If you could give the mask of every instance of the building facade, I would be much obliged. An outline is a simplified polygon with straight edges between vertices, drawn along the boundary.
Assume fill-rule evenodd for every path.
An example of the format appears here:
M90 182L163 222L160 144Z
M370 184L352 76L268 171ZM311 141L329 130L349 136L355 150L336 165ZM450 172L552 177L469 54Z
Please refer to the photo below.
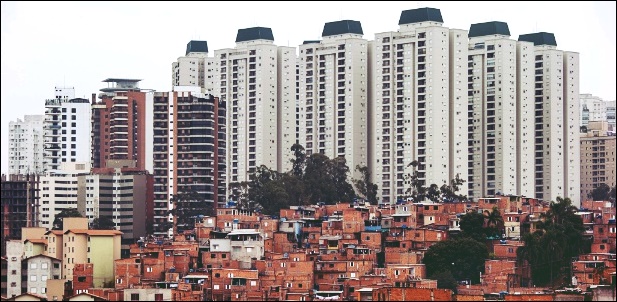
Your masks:
M278 159L286 152L290 153L288 144L295 141L291 127L286 132L278 131L282 121L278 118L292 118L295 113L295 96L293 86L295 67L291 60L295 55L295 48L280 48L273 44L274 39L271 28L259 27L238 30L235 48L215 50L215 68L213 74L206 74L206 82L210 81L214 83L213 94L220 96L220 101L227 104L227 142L228 146L227 161L227 184L248 181L250 175L262 164L275 171L283 167ZM287 82L281 79L282 75L291 76ZM280 112L282 108L289 112ZM282 96L287 101L282 103ZM285 63L280 66L279 61Z
M469 31L468 64L468 127L467 131L469 152L468 169L468 196L474 198L504 194L533 195L533 95L533 43L521 42L511 39L507 23L495 21L483 23L472 24Z
M39 220L38 216L39 210L39 200L40 176L32 174L27 175L1 175L1 187L0 192L1 196L2 218L2 248L7 239L22 239L22 228L39 226Z
M558 197L570 197L576 207L580 204L580 146L579 133L580 129L579 110L579 53L558 50L554 34L542 32L521 35L518 40L534 43L534 85L535 131L534 135L535 165L535 197L544 200L554 200Z
M175 194L196 192L212 208L224 206L226 198L226 111L225 103L211 95L201 93L201 88L184 86L170 92L155 92L154 97L154 204L154 234L167 234L169 230L166 222L173 222L173 216L168 212L173 209L173 205L170 201Z
M379 187L379 195L382 203L393 203L408 194L410 184L406 177L417 170L419 179L424 185L449 183L458 174L460 178L467 180L467 170L465 164L467 157L467 145L465 116L468 101L465 92L465 61L467 50L467 31L442 27L443 20L439 9L421 8L403 11L399 20L399 31L376 34L372 58L373 82L368 86L372 94L369 129L370 165L375 182ZM418 163L416 169L411 165L414 161Z
M134 168L134 161L108 161L108 168L100 169L94 169L91 173L78 176L77 207L78 211L91 222L96 218L107 218L113 221L115 229L122 232L122 252L128 254L129 245L136 242L141 237L146 236L148 214L147 210L148 206L152 206L153 198L153 176L146 171L139 171Z
M214 67L214 58L208 56L208 46L207 41L192 40L187 43L186 52L184 57L179 57L176 62L172 62L172 87L179 86L198 86L206 89L207 90L212 90L212 81L205 81L206 74L211 74L212 70ZM205 85L209 83L209 87Z
M369 66L369 42L362 38L363 34L361 23L352 19L325 23L322 33L323 41L308 41L300 45L299 68L299 100L298 104L299 118L299 143L305 148L307 156L316 153L321 153L332 159L339 157L344 157L352 175L359 173L355 171L356 165L367 166L368 130L367 126Z
M40 197L40 210L38 214L38 219L40 222L40 226L50 229L54 227L53 223L57 214L66 209L77 209L78 191L79 187L78 180L78 176L88 174L90 170L88 162L82 163L65 162L60 165L60 169L54 170L48 170L40 179L41 184Z
M581 177L581 184L580 201L590 200L589 194L597 187L601 184L606 184L611 188L615 187L617 180L616 173L616 156L617 152L616 147L616 136L612 133L608 131L608 122L594 122L590 121L588 125L588 133L581 133L580 141Z
M152 125L152 92L141 91L138 84L140 80L132 79L119 79L112 78L102 81L108 83L108 88L101 88L100 100L92 103L92 168L105 168L107 160L135 160L137 170L145 170L152 171L152 132L148 125Z
M42 173L44 168L43 161L43 148L44 142L43 127L44 115L25 115L23 120L19 119L9 122L9 144L8 148L9 158L9 174L20 174L24 175L29 174L38 174Z
M86 99L74 97L74 88L60 88L56 87L56 98L45 100L44 141L44 170L58 170L63 162L77 162L88 163L88 168L91 158L91 119L90 102Z

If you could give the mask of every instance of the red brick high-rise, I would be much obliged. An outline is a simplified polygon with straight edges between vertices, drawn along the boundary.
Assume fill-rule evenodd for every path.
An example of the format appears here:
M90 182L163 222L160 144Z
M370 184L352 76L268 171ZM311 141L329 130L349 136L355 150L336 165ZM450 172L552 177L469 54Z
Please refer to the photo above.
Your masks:
M148 139L146 135L147 131L147 118L152 114L147 105L148 93L141 90L138 86L139 79L122 79L110 78L102 81L111 84L106 88L101 88L100 101L92 103L92 156L93 168L105 168L107 160L136 160L136 170L148 170L147 159L147 153L151 152L146 147Z

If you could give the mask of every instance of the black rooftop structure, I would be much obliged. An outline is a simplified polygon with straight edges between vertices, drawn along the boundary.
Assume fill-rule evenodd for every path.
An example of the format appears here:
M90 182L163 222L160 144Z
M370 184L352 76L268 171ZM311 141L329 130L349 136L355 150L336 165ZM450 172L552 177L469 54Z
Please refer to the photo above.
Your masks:
M191 41L187 43L186 51L186 55L193 52L196 53L207 53L208 51L207 41L203 41L191 40Z
M310 44L318 44L322 41L318 40L305 40L303 43L303 45Z
M537 33L533 33L529 34L519 35L518 41L534 42L534 46L543 45L548 45L557 46L556 40L554 34L552 33L543 32L539 32Z
M443 23L443 19L441 13L439 9L431 8L425 7L427 8L421 8L402 11L399 21L399 25L416 23L430 21L438 22Z
M327 22L324 26L322 33L322 37L337 35L349 33L354 34L358 34L363 35L363 32L360 21L348 20L340 20L342 21Z
M261 40L259 39L274 41L273 34L271 28L263 27L253 27L251 28L239 29L236 38L236 42L242 42L256 40Z
M492 35L503 35L510 36L509 29L507 23L499 21L493 21L489 22L472 24L469 31L468 38L477 37Z

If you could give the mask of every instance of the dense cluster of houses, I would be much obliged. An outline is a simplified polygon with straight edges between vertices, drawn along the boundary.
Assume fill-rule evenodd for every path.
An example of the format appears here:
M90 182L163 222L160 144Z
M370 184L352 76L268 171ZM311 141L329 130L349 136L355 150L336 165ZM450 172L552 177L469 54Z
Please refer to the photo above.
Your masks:
M615 206L609 202L591 201L583 202L579 214L583 219L587 235L594 237L591 252L572 260L572 284L575 289L564 292L532 286L529 266L516 260L517 250L522 246L521 235L534 231L548 204L535 199L516 196L499 196L466 203L401 203L390 206L375 206L360 202L330 205L294 206L281 210L278 218L240 210L231 202L226 208L218 208L216 217L203 217L192 230L168 238L146 237L131 245L129 258L120 258L120 231L88 230L86 218L65 218L63 230L24 229L22 241L9 241L2 262L2 297L14 301L47 300L199 301L384 301L421 300L432 301L502 299L508 301L581 299L583 294L594 294L594 299L615 298ZM437 281L427 277L423 256L431 245L457 235L461 216L470 211L489 211L496 207L501 210L503 236L485 240L491 256L486 261L480 284L470 285L462 279L456 294L450 289L437 289Z

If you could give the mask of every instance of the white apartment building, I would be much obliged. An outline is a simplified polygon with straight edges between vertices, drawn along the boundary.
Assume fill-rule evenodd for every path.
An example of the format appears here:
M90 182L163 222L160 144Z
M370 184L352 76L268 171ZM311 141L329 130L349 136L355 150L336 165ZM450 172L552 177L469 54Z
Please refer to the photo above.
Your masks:
M615 118L615 108L614 101L611 102L603 100L602 98L595 96L591 94L581 94L579 106L580 106L580 126L587 126L589 123L589 121L605 121L609 122L610 116L612 116L612 121L614 126ZM608 114L612 111L612 115Z
M61 164L59 170L52 170L46 171L44 175L40 178L41 183L39 221L41 227L52 229L55 215L59 213L64 209L73 208L77 209L78 193L78 176L90 173L89 162L73 163L66 162Z
M191 40L187 44L185 57L179 57L177 61L172 63L172 87L179 86L199 86L211 92L213 81L206 81L206 76L207 74L211 76L212 70L214 67L214 58L208 56L208 46L206 41Z
M535 116L535 197L545 200L554 200L558 197L569 197L575 206L580 206L580 141L579 132L580 128L579 111L579 53L557 50L557 45L554 35L550 33L541 32L518 36L518 41L534 42L535 67L534 72L535 88L534 92Z
M90 102L86 99L74 97L74 88L60 88L56 87L56 98L45 100L44 143L44 170L58 170L62 162L91 162L91 113Z
M466 85L467 31L442 27L443 20L439 10L431 7L402 11L397 32L376 33L371 63L373 72L372 82L368 87L372 95L369 114L369 161L374 181L379 187L378 196L382 203L393 203L407 194L410 185L405 176L413 173L412 161L417 161L418 176L425 185L449 183L458 173L460 178L467 180L467 151L466 120L467 106Z
M9 122L9 144L8 148L9 154L9 174L22 174L22 175L34 173L39 174L43 172L43 145L44 143L43 128L44 115L25 115L23 120L19 119Z
M273 44L274 39L271 28L259 27L238 29L235 48L215 50L215 67L212 75L206 71L206 82L212 82L214 86L213 95L220 96L220 100L227 104L227 184L249 180L249 176L260 164L274 170L282 170L283 166L279 159L285 160L282 154L290 153L289 149L295 141L292 124L288 125L289 129L279 131L279 127L286 127L281 124L286 117L293 118L295 114L295 91L294 87L295 65L292 60L295 55L295 47L278 47ZM288 80L282 78L289 75ZM278 117L284 117L281 121Z
M122 171L122 167L134 168L134 161L121 161L113 162L109 161L108 169L101 169L95 172L78 176L77 208L91 224L94 218L105 217L113 221L116 229L122 232L122 249L128 249L130 244L140 237L146 235L146 202L148 197L147 190L147 175L142 171L133 172Z
M493 21L491 22L472 24L469 31L468 66L468 131L469 161L468 196L475 199L498 194L508 194L533 196L533 186L533 100L533 44L529 42L519 42L510 38L509 26L504 22Z
M358 173L355 170L356 165L367 166L368 130L367 119L368 107L369 53L370 43L362 37L363 33L360 21L343 20L325 23L322 34L323 41L310 41L300 46L299 63L299 103L299 143L305 148L307 156L313 153L321 153L329 158L344 157L350 170L349 178Z

